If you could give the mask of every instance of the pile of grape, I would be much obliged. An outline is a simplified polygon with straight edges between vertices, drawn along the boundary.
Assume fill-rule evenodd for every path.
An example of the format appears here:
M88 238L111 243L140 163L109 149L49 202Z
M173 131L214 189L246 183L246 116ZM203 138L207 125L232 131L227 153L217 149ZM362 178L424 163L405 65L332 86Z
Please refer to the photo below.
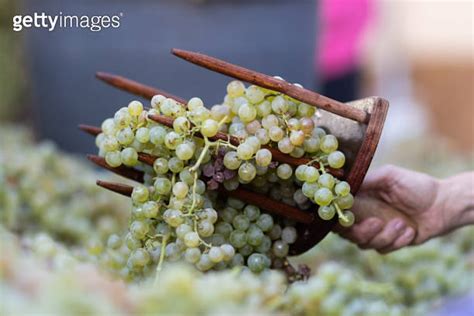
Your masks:
M302 256L289 259L292 264L305 263L312 268L313 274L308 280L287 284L285 276L280 272L268 269L257 275L244 269L215 271L204 274L177 263L165 265L156 285L151 277L137 284L114 281L98 267L103 263L86 252L101 252L101 243L87 244L87 236L99 235L106 239L109 225L104 225L103 216L119 219L117 232L127 229L128 206L123 197L106 192L92 184L94 179L105 176L92 170L89 166L58 151L49 145L32 143L21 130L1 127L0 131L1 184L0 189L0 250L0 291L2 296L1 313L7 315L49 314L54 315L146 315L153 314L218 315L224 314L281 315L428 315L448 297L465 293L474 286L474 246L472 242L473 228L467 228L419 246L406 248L383 256L374 251L363 251L335 235L330 235L315 248ZM74 220L82 227L78 235L72 226L56 227L47 220L49 209L54 210L56 226L66 225L68 214L74 208ZM43 191L47 193L48 204L41 209L30 198ZM466 171L471 165L468 161L455 166ZM451 161L437 162L435 166L450 166ZM35 166L43 170L43 175L33 170ZM425 143L418 140L416 150ZM410 147L402 146L403 151L410 151ZM432 153L432 148L428 146L425 152ZM437 168L437 172L445 172L445 168ZM29 191L21 191L28 184ZM45 146L51 154L45 155ZM52 165L64 167L52 169ZM63 185L71 188L63 191Z
M442 297L464 293L473 286L472 267L467 264L466 255L474 253L471 237L473 228L453 234L456 244L446 238L437 240L415 248L405 249L383 257L374 252L362 252L335 235L323 241L323 251L310 254L312 260L324 258L313 276L309 280L288 285L285 276L280 272L271 269L258 275L245 271L238 272L230 270L201 274L187 266L176 264L165 266L157 285L149 281L138 284L127 284L109 279L106 274L102 274L92 265L78 261L64 246L43 234L19 239L0 228L0 244L2 251L0 262L0 287L3 299L2 312L8 315L48 314L95 315L148 315L152 314L209 315L233 314L268 315L349 315L358 316L375 315L431 315L430 311L442 302Z
M124 236L113 235L109 238L104 258L106 267L125 278L138 278L149 273L155 264L160 271L163 262L183 259L203 271L246 265L252 272L259 273L271 267L282 267L290 246L298 237L293 223L264 213L257 207L231 198L222 203L215 190L220 184L230 191L243 185L282 202L308 211L313 203L320 205L318 215L327 221L337 215L341 225L350 226L354 221L354 216L349 210L353 203L349 183L339 180L327 172L326 168L339 169L344 166L345 156L338 148L338 140L316 125L316 109L282 94L255 86L245 87L241 81L233 81L228 84L224 102L207 110L200 98L193 98L185 105L160 95L153 96L150 110L145 110L141 102L133 101L102 123L102 132L95 138L100 154L111 167L128 166L145 170L145 183L134 187L132 195L133 209L128 233ZM293 157L306 157L312 160L306 165L300 165L295 170L289 164L273 162L269 145ZM174 119L172 129L150 120L148 114L160 114ZM219 132L225 132L242 140L237 146L229 141L211 139ZM152 168L139 162L138 151L157 156ZM313 167L318 162L319 168Z
M98 175L94 171L89 169L86 163L76 158L66 156L61 152L50 142L43 142L39 144L34 144L28 131L20 128L12 128L5 124L0 130L0 207L0 219L2 224L10 230L22 233L27 232L43 231L71 245L84 245L89 242L97 244L97 241L102 240L112 233L120 230L127 221L129 213L123 198L110 199L110 194L96 186L94 182Z

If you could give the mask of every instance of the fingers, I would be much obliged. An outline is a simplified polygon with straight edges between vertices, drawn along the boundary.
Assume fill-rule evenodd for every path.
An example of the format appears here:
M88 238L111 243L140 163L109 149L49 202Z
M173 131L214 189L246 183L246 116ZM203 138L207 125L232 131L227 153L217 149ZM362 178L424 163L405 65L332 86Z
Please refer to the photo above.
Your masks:
M343 237L352 241L360 246L364 245L374 238L383 228L383 222L381 219L374 217L370 217L360 222L355 224L349 229L342 230L340 233Z
M373 249L378 251L379 253L384 254L391 252L411 244L415 238L416 232L414 228L410 226L401 218L395 218L385 224L381 219L374 217L370 217L359 223L353 225L351 228L339 231L339 234L343 237L357 244L362 249Z
M405 222L401 218L396 218L389 221L385 226L380 233L379 233L373 238L368 242L368 246L377 250L381 250L387 247L393 243L401 234L407 226Z
M385 254L399 249L407 246L411 244L415 238L415 230L411 227L407 227L402 233L392 244L387 247L383 249L379 250L380 253Z

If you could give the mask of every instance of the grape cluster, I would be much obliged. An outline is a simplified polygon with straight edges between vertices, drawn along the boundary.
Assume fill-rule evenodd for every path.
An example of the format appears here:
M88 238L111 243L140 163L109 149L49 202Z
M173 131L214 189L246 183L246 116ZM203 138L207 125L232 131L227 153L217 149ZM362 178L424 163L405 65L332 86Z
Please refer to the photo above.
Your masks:
M334 178L324 167L342 168L345 161L344 155L338 149L337 139L316 126L315 108L284 95L255 86L245 87L242 82L233 81L228 84L224 102L207 109L201 99L193 98L185 105L160 95L153 96L150 109L146 110L141 102L133 101L102 123L102 132L95 138L100 154L111 167L128 166L145 170L145 183L134 187L132 194L133 208L128 233L124 236L112 235L108 242L107 265L126 278L148 273L150 267L156 265L159 271L163 262L184 259L202 271L242 265L257 273L273 266L281 266L297 236L293 223L260 212L258 208L230 198L226 204L220 203L215 190L220 184L228 190L236 190L240 185L249 186L256 191L288 204L307 209L314 203L321 205L319 213L321 218L329 220L337 213L341 223L348 227L355 219L349 210L352 204L349 185ZM294 157L311 157L310 163L297 167L297 173L289 164L273 162L270 146ZM149 118L149 114L158 114L174 119L172 128L157 123ZM138 158L139 151L157 156L152 167L143 165ZM225 132L240 139L239 143L213 138L219 132ZM313 163L318 163L319 169L314 168ZM195 137L198 132L203 138Z
M342 226L352 226L355 217L349 210L354 202L348 182L337 180L325 168L340 169L345 165L345 156L338 148L338 140L334 135L328 134L316 124L315 108L284 95L252 85L247 88L239 81L233 81L227 85L227 94L222 105L215 106L210 110L221 111L227 107L227 111L235 115L226 131L245 140L235 150L229 149L224 157L225 168L238 171L238 177L228 180L223 184L230 190L237 188L239 184L249 184L253 189L263 193L268 193L273 198L306 210L313 204L319 205L318 215L325 220L331 220L336 214ZM268 147L276 148L281 152L296 158L310 157L311 161L307 164L295 168L285 163L277 165L272 160L272 154ZM314 167L314 163L318 164L319 168Z

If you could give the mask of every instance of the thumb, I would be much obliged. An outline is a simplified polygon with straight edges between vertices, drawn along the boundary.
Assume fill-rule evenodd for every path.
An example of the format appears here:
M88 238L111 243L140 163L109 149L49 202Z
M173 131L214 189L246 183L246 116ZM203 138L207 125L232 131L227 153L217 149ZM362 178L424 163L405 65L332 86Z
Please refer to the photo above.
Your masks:
M398 175L402 169L398 167L391 165L384 165L384 166L374 171L368 173L365 178L360 190L363 191L387 191L391 188L393 183L395 182Z

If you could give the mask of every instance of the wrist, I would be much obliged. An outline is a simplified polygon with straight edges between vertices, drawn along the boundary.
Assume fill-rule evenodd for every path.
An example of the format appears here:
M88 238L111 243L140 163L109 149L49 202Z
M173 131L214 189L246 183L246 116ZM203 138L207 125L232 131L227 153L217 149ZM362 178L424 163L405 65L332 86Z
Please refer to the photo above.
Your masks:
M439 191L437 201L438 206L437 207L442 219L445 223L444 228L441 234L446 233L460 227L474 223L474 173L465 173L441 180L440 181Z

